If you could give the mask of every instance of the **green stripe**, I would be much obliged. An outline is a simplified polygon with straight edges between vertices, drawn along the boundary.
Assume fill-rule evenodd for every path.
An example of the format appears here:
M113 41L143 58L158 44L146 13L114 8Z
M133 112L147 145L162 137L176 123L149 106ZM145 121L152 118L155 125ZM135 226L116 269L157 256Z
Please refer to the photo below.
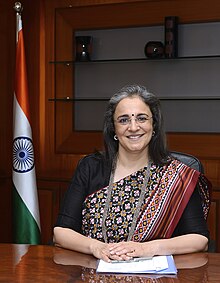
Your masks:
M21 198L17 191L15 187L13 187L13 194L12 192L13 200L13 243L22 244L40 244L40 231L38 226L35 220Z

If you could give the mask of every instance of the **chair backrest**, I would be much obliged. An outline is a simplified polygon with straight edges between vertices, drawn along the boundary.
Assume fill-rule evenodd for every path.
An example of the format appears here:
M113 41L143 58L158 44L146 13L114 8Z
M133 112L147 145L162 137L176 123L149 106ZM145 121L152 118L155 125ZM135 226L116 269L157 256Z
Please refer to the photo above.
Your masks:
M179 152L171 151L171 155L175 158L177 159L188 166L202 173L204 173L204 169L202 164L199 159L189 154Z
M204 173L204 169L202 163L195 157L189 154L185 154L185 153L170 151L172 152L170 152L172 156L185 164L190 167L202 173ZM216 241L210 238L208 248L208 252L216 252Z

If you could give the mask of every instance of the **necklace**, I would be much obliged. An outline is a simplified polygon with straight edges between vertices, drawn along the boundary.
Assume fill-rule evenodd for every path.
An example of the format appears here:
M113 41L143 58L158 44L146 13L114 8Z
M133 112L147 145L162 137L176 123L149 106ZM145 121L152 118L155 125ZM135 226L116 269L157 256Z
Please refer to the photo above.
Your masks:
M147 167L147 171L142 185L141 186L141 191L137 206L135 210L128 236L127 241L131 241L134 232L141 206L144 200L145 193L148 182L150 177L151 161L149 161ZM107 193L106 202L103 213L102 226L102 232L105 243L107 243L107 231L105 223L108 213L113 187L113 183L115 172L117 161L117 155L114 159L112 166L112 169L109 181L108 191Z

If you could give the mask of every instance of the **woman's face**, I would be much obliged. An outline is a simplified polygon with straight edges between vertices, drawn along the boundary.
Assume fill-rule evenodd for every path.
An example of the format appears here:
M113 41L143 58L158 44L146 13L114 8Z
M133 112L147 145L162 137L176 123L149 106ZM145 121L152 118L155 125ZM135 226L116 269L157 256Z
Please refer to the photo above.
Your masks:
M133 153L140 153L144 151L148 151L148 146L150 141L152 137L153 127L153 120L151 111L148 105L146 105L138 96L134 96L129 98L125 98L119 102L115 110L114 116L115 134L117 135L119 142L119 151L122 150Z

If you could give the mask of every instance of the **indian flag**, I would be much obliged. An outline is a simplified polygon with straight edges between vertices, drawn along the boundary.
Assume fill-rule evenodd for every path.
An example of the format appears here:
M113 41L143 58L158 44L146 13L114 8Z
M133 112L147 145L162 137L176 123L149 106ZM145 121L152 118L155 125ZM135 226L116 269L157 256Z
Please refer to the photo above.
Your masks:
M40 244L40 223L38 199L34 159L34 152L32 140L32 132L30 122L30 117L28 95L28 91L26 67L23 34L21 16L18 12L16 15L17 24L16 33L16 60L15 83L14 101L13 110L13 173L12 171L13 179L13 229L14 243L27 244Z

